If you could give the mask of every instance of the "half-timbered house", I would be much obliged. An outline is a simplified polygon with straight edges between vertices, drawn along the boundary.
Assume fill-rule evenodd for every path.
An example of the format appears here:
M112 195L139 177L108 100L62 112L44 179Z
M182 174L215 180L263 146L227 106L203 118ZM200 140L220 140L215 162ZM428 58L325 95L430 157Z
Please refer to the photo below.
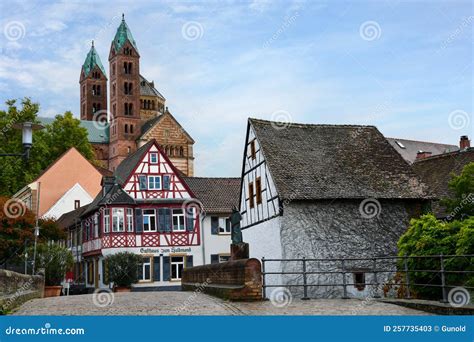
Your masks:
M249 244L250 257L279 259L312 258L346 258L397 255L397 240L406 229L410 218L421 213L430 198L426 187L379 131L374 126L287 124L254 119L249 119L243 158L240 206L243 240ZM369 286L359 284L372 281L366 265L346 263L344 270L347 284L358 284L349 288L349 295L363 297L369 293ZM339 264L330 266L333 274L312 274L308 280L314 284L336 284L342 282ZM288 272L301 271L301 262L266 263L266 272ZM341 296L342 287L338 286L312 286L311 290L313 297ZM267 275L267 284L293 284L301 282L300 276L288 275ZM320 271L317 264L308 262L308 271ZM298 292L301 288L291 287L291 292Z
M143 261L139 273L140 282L137 286L151 286L172 285L181 278L182 268L202 263L200 223L200 207L196 203L194 195L167 156L155 140L151 140L126 158L117 168L113 177L104 177L102 181L102 190L82 214L81 219L83 235L82 254L85 262L86 282L87 287L108 287L109 282L105 257L118 252L128 251L140 255Z

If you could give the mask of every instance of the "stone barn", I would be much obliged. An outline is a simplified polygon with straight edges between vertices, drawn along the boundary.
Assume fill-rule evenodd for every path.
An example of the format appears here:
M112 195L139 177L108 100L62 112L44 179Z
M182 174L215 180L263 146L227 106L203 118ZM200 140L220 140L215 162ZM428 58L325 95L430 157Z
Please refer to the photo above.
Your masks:
M407 228L410 219L429 209L430 197L426 187L413 172L408 164L378 130L372 126L340 125L319 125L272 122L249 118L243 159L240 207L243 238L250 245L250 257L273 259L311 258L315 259L338 258L356 258L397 255L397 240ZM372 262L364 261L347 261L343 264L339 261L307 262L307 271L345 272L348 295L354 297L365 297L375 289L368 285L373 281ZM308 283L321 286L312 286L309 291L310 297L340 297L343 293L343 286L322 286L330 284L342 283L342 273L328 273L308 275ZM302 261L265 263L266 271L289 272L301 270ZM267 284L302 284L301 275L282 275L270 275L266 277ZM386 261L378 263L377 268L394 268L394 263ZM378 275L378 281L383 282L394 274L387 273ZM302 292L302 288L290 287L292 293L299 296ZM266 294L270 295L272 288L268 288Z

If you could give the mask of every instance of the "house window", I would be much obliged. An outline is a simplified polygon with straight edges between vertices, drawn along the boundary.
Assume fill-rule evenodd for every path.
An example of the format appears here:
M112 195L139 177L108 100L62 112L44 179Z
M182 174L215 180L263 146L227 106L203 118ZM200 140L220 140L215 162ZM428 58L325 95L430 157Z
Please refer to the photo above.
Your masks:
M99 214L97 213L93 215L94 232L94 238L98 238L99 236Z
M153 164L157 164L158 162L158 154L156 153L150 153L150 163Z
M185 230L184 219L184 214L183 209L173 209L173 231L183 231Z
M138 277L140 281L151 281L152 272L151 268L152 264L151 257L143 257L142 262L139 267L138 273Z
M103 221L104 223L104 231L105 233L109 233L110 229L110 209L105 209L104 212L104 217Z
M258 177L256 179L256 202L257 204L261 204L262 202L261 185L261 179L262 178Z
M365 273L363 272L355 272L354 274L353 272L354 286L354 287L358 289L360 291L364 290L365 286Z
M255 140L253 140L253 142L252 140L250 144L251 152L251 158L254 159L256 158L256 153Z
M139 183L139 189L142 190L146 190L147 188L147 181L146 176L142 175L140 175L139 177L138 175Z
M151 190L161 190L161 176L148 176L148 189Z
M163 189L166 190L170 190L170 182L171 178L170 175L163 175Z
M127 208L126 211L127 229L128 232L133 232L134 227L133 226L133 210L131 208Z
M80 200L75 200L74 203L74 209L78 209L80 206Z
M147 210L143 210L143 230L146 232L152 231L156 231L156 221L155 210L153 209L145 209Z
M248 186L249 190L249 204L250 208L254 208L254 187L252 182L250 182Z
M231 222L229 218L226 218L224 227L220 226L219 227L219 234L230 234L231 232Z
M171 279L174 280L180 280L182 276L182 271L184 268L184 257L182 256L172 256L171 259Z
M115 232L123 232L124 230L124 209L122 208L113 208L112 211L113 216L112 227L112 231Z

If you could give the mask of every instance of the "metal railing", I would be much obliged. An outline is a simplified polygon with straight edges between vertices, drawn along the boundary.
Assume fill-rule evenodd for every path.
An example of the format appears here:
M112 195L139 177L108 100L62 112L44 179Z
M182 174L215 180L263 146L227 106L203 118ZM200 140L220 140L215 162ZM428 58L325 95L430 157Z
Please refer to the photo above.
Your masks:
M382 285L399 286L404 286L404 298L411 299L411 289L430 287L435 288L440 288L440 294L441 302L448 302L448 288L461 286L468 290L474 290L474 286L467 286L463 284L448 284L447 277L455 274L467 276L474 275L474 270L458 270L450 268L453 264L453 259L464 258L470 260L474 255L428 255L424 256L387 256L360 258L308 258L280 259L262 258L262 278L263 296L266 300L266 289L279 287L292 288L303 288L303 299L310 299L307 289L317 287L341 287L344 299L348 298L348 286L373 286L377 288ZM297 283L289 281L285 284L269 284L268 275L290 275L299 276ZM372 275L372 281L366 282L347 282L346 274L362 273ZM311 283L310 275L334 275L334 279L339 276L342 280L323 283ZM285 263L301 263L299 269L294 265L290 271L267 271L269 263L280 262L279 269L285 269ZM421 269L409 267L416 261L426 261L438 264L437 268ZM423 283L413 281L419 277L413 273L424 273L432 276L429 282ZM396 274L402 275L403 280L391 283L381 281L382 276L387 280L393 280ZM320 263L332 263L332 269L326 270L320 267ZM359 264L364 264L363 268L350 266L351 263ZM313 263L318 263L318 267L307 267ZM379 294L375 293L373 298L380 298Z

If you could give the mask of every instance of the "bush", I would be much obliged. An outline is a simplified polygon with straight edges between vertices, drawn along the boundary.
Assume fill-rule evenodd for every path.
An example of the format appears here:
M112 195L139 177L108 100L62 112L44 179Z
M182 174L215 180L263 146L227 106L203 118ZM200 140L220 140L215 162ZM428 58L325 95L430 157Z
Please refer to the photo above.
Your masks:
M122 252L112 255L106 257L106 264L108 265L109 277L110 281L114 282L114 285L122 287L130 287L134 283L138 282L138 268L142 261L141 257L135 254L128 252Z
M36 269L44 268L45 272L45 282L46 286L59 286L64 279L66 273L73 265L74 261L72 253L68 249L55 244L37 244L36 261ZM31 255L34 253L31 250Z
M399 255L415 256L442 255L457 255L474 254L474 216L462 221L455 221L447 222L438 220L431 214L421 216L419 219L412 219L409 227L406 233L402 235L398 243ZM445 270L454 271L474 270L474 264L472 258L462 257L447 257L444 261ZM440 270L440 258L408 258L408 268L412 270ZM438 273L416 271L409 273L411 283L441 285L441 275ZM474 276L465 274L447 273L445 275L447 286L467 286L474 284ZM411 286L411 290L415 296L423 298L436 299L440 298L441 290L439 287ZM400 262L399 269L403 269L403 264Z

